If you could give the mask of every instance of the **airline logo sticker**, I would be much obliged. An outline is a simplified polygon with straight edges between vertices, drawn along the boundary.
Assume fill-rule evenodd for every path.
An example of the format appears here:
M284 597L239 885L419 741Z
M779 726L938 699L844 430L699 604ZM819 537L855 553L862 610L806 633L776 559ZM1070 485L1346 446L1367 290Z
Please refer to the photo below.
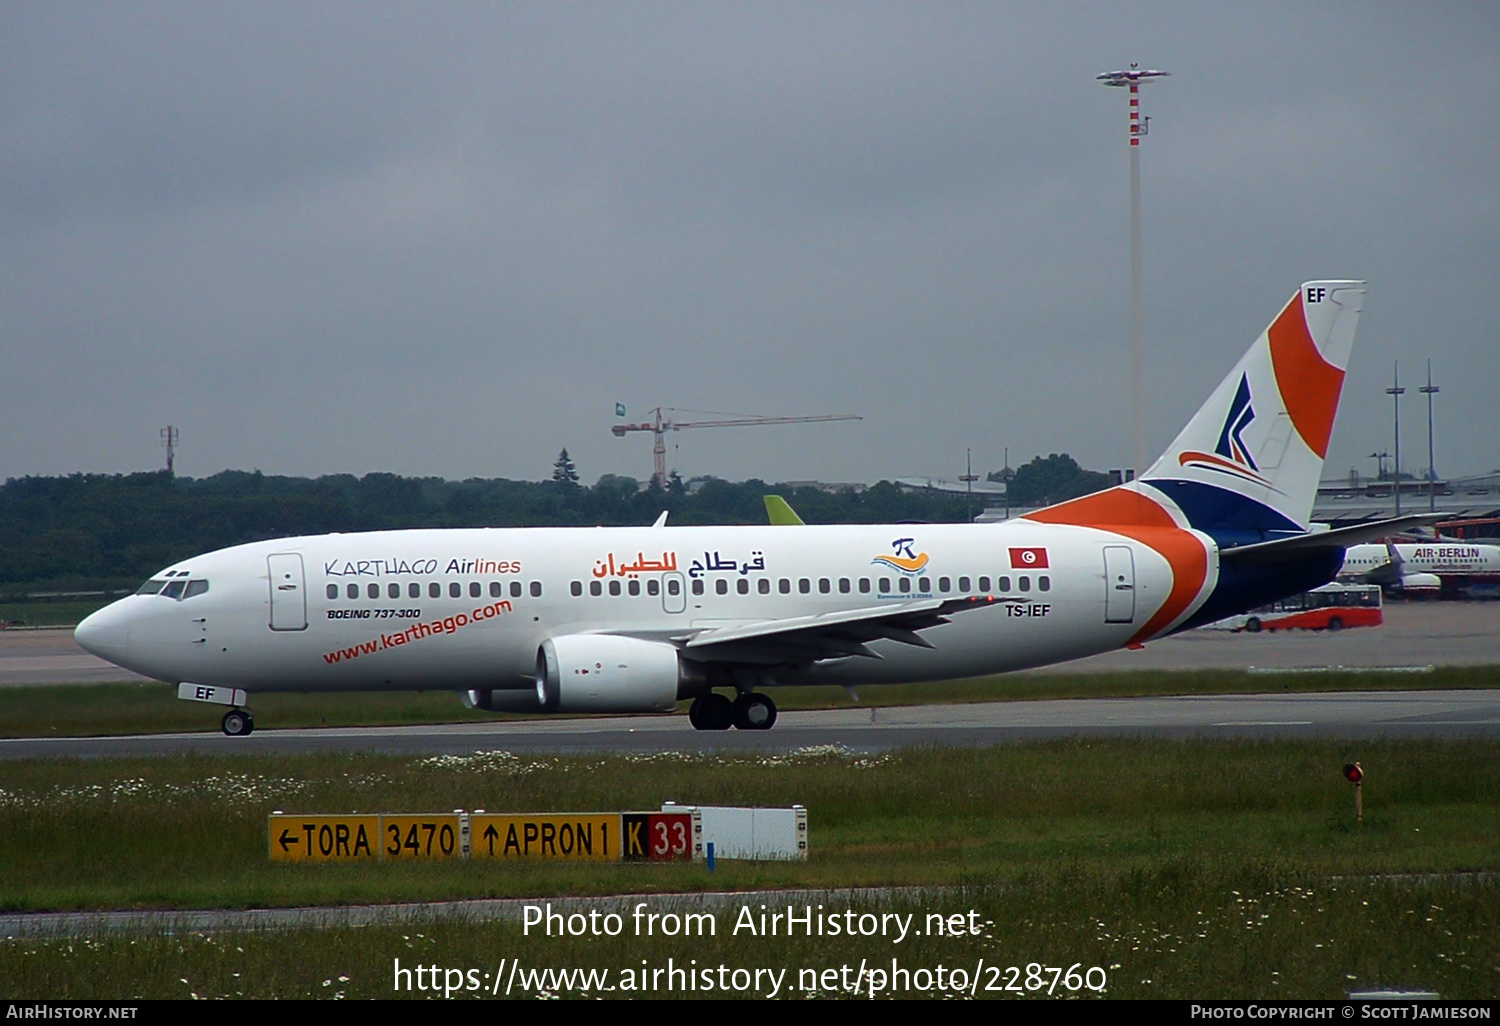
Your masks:
M1010 561L1012 569L1043 569L1050 568L1046 547L1010 547L1009 551Z
M1269 487L1272 483L1258 473L1258 468L1242 437L1243 432L1255 418L1247 375L1243 374L1213 454L1196 451L1184 451L1178 457L1179 465L1210 470Z
M927 567L929 560L928 553L913 553L914 538L898 538L892 542L893 555L880 555L872 559L871 563L887 566L904 574L915 575Z

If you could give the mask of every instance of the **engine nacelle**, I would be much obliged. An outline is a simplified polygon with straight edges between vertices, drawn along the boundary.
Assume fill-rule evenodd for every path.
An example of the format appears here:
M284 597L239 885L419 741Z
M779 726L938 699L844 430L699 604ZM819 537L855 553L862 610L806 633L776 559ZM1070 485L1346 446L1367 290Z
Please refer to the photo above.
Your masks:
M1403 591L1438 591L1441 587L1441 580L1438 574L1427 573L1403 573L1400 585Z
M544 712L653 712L670 710L681 695L691 692L694 683L691 665L685 668L676 648L670 644L611 635L567 635L545 640L537 652L536 697Z

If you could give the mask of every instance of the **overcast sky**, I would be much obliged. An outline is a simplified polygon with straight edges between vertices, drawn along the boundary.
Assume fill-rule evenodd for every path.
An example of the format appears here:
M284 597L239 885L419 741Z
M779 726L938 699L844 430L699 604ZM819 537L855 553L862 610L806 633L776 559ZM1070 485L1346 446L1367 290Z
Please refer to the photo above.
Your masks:
M179 428L178 473L201 477L229 467L303 476L337 472L543 479L564 445L588 482L605 473L650 476L650 435L610 436L617 401L636 419L655 406L769 415L860 413L863 422L687 431L668 436L669 462L685 476L846 481L961 473L966 446L980 471L1058 451L1100 470L1130 462L1127 103L1093 77L1134 60L1173 73L1143 96L1151 131L1143 146L1149 450L1159 452L1305 278L1364 277L1370 286L1327 470L1373 472L1372 450L1391 448L1391 362L1401 361L1404 467L1426 466L1425 408L1415 390L1430 358L1437 385L1437 470L1450 475L1500 467L1500 4L1386 4L292 3L70 4L9 0L0 14L0 477L160 467L159 427Z

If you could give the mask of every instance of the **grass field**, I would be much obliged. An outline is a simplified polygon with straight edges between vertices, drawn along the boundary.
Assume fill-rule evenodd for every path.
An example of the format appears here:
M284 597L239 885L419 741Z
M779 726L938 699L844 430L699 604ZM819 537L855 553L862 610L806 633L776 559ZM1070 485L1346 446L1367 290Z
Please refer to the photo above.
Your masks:
M76 626L82 619L120 597L116 595L72 601L0 602L0 622L28 626Z
M376 927L0 940L0 992L29 998L375 998L452 996L575 997L773 996L795 998L878 996L1014 998L1053 996L1083 998L1343 998L1349 991L1380 988L1435 991L1448 999L1496 997L1500 958L1494 925L1500 915L1500 887L1450 881L1327 880L1304 878L1275 865L1208 870L1175 859L1155 869L1079 877L1043 869L1009 886L842 903L821 912L909 915L917 937L764 937L734 932L738 910L718 909L712 937L637 937L628 915L616 937L528 937L516 922L403 921ZM949 936L926 935L927 916L972 913L980 933ZM438 970L422 981L412 975L416 966ZM669 965L692 973L671 978ZM684 907L653 902L655 910Z
M860 706L893 706L931 703L1177 695L1368 690L1475 688L1500 686L1500 667L1440 667L1424 674L1339 671L1253 674L1226 670L1009 675L965 681L861 688L858 692ZM222 708L177 700L172 686L155 683L121 683L0 687L0 737L90 736L216 730ZM466 709L453 692L344 694L266 694L251 697L260 728L379 725L479 721L507 718ZM850 707L857 703L841 688L779 689L773 694L781 710Z
M0 791L0 902L6 910L132 907L246 907L548 894L590 894L787 886L984 885L1024 879L1038 868L1068 866L1083 876L1154 870L1175 860L1207 870L1248 865L1279 867L1296 875L1435 873L1500 869L1500 749L1494 742L1367 741L1183 742L1152 740L1082 740L985 748L910 749L874 756L815 750L788 755L666 753L646 756L520 757L505 753L421 758L361 755L7 761ZM710 804L806 805L815 856L804 863L723 863L712 877L700 866L580 866L452 864L289 866L267 861L267 812L410 812L482 808L492 811L582 811L657 807L664 800ZM1342 763L1358 758L1367 770L1364 827L1353 826L1351 789L1338 773Z
M962 967L984 987L1014 979L974 972L979 960L1001 967L1031 963L1103 969L1109 996L1335 997L1366 986L1427 987L1450 997L1497 997L1500 983L1500 745L1487 741L1253 742L1107 740L1010 745L983 749L912 748L872 757L829 750L773 755L383 757L359 755L10 761L0 784L0 895L7 910L288 906L515 895L663 894L675 891L894 885L952 888L896 899L849 899L853 912L977 913L983 935L956 937L763 938L730 933L736 916L721 910L713 939L522 936L518 923L415 920L365 928L11 939L0 943L0 993L31 997L392 996L393 961L491 973L502 958L521 958L526 970L588 968L611 970L685 964L800 970L859 963L929 969ZM702 866L454 864L288 865L268 861L265 815L274 808L300 812L645 809L664 801L808 806L812 855L806 863L721 863L713 875ZM1364 826L1354 826L1351 790L1338 767L1356 758L1367 768ZM535 980L530 992L572 993L557 980Z

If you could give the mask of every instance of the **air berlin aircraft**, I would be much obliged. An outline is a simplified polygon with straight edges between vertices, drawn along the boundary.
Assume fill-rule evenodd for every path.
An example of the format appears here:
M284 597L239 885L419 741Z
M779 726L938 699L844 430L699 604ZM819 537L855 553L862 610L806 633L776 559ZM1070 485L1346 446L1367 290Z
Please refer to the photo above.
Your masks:
M242 545L175 563L76 628L83 648L130 670L178 685L178 697L229 706L221 726L231 736L251 733L250 697L260 692L452 690L483 710L534 713L659 713L691 699L690 722L699 730L768 729L775 721L777 688L937 681L1037 667L1151 641L1332 581L1349 546L1424 520L1415 516L1342 530L1309 530L1309 517L1365 292L1360 281L1317 281L1303 285L1158 461L1140 479L998 524L671 527L663 516L652 527L414 530L288 538Z

